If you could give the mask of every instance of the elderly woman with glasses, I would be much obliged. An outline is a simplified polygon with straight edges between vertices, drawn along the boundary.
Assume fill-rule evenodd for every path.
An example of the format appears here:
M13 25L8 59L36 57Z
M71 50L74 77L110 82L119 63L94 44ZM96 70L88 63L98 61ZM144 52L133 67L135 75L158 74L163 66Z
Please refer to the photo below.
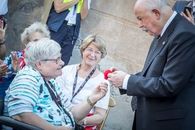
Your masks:
M56 42L46 38L44 38L37 41L32 42L27 45L25 52L25 57L26 65L23 69L19 71L11 84L8 89L6 93L5 102L5 110L4 108L5 115L11 116L15 119L34 125L46 130L70 130L75 128L75 123L85 117L86 115L91 109L96 102L106 95L107 91L107 83L102 83L98 84L94 90L82 103L75 106L71 105L70 101L67 97L62 91L62 88L56 83L54 79L62 74L62 67L64 63L61 59L61 55L60 51L61 49L60 45Z
M96 35L88 35L83 41L80 47L80 49L82 60L80 64L69 65L64 67L62 70L62 75L56 78L56 80L64 89L64 93L70 97L71 101L72 104L75 105L80 103L84 100L85 100L87 96L91 94L94 87L98 85L101 82L105 81L103 74L98 68L98 64L106 55L107 54L105 46L104 41L100 36ZM80 123L86 126L86 129L95 129L96 125L100 124L103 120L106 114L106 111L108 107L110 93L109 90L105 97L98 101L90 112Z

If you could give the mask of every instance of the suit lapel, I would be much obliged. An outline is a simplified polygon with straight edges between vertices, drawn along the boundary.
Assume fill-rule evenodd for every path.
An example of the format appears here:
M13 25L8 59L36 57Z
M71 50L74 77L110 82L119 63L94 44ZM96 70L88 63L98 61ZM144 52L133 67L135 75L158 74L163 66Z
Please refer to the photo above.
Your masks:
M162 45L166 42L164 41L163 44L159 42L159 41L157 38L154 42L154 44L153 48L149 54L148 55L147 60L146 58L146 63L142 72L143 75L145 75L145 73L148 69L149 67L152 63L156 56L160 53L164 46L165 45Z
M168 40L169 40L169 37L172 33L173 32L176 25L178 23L179 17L182 17L178 15L180 14L177 14L166 30L163 35L164 36L162 36L158 39L155 38L152 44L154 44L152 50L151 48L148 54L148 57L147 57L142 73L143 77L154 60L155 58L162 50L166 45Z

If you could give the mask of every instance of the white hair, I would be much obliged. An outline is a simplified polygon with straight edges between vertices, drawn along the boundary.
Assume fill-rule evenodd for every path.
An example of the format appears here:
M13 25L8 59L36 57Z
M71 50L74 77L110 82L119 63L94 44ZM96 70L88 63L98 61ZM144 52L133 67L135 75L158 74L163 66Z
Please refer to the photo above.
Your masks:
M34 67L35 67L35 64L39 61L46 59L51 59L55 57L61 56L61 52L60 54L61 49L60 45L56 42L55 41L48 38L43 38L37 41L33 41L28 44L25 50L25 60L26 64L31 66Z
M137 0L137 2L142 2L142 7L143 5L146 9L150 10L155 9L160 9L162 12L163 10L162 11L163 7L167 6L167 0Z
M33 23L33 24L26 28L25 29L23 33L21 35L21 40L22 44L27 45L30 41L30 37L33 33L38 32L44 36L42 37L50 38L50 33L48 29L47 25L40 22L37 22Z

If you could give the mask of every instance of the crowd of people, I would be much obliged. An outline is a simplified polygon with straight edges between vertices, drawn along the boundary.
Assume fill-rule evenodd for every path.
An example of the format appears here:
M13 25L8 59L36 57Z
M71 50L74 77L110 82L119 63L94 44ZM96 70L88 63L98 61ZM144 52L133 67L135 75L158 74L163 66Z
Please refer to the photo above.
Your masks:
M195 89L195 72L193 67L195 66L195 32L193 11L194 1L179 3L177 1L173 8L169 6L165 0L137 0L134 6L134 13L137 19L139 28L146 32L154 38L151 44L143 69L139 73L133 74L129 74L114 67L111 67L106 80L103 73L99 69L99 63L107 54L107 50L105 46L105 42L101 36L97 35L88 35L82 42L80 46L81 62L73 65L67 65L72 54L72 51L79 34L80 23L88 14L90 7L91 0L54 0L46 24L39 22L35 22L26 28L21 35L21 43L23 46L20 51L14 51L6 55L5 37L6 31L6 8L0 19L0 87L5 88L6 92L0 98L4 100L4 109L3 114L18 120L46 130L96 130L101 123L105 118L110 96L110 86L118 87L121 94L132 96L132 107L135 112L133 126L132 130L188 130L195 129L193 121L195 118L195 106L193 102ZM192 10L186 8L190 3ZM10 128L3 126L4 130Z

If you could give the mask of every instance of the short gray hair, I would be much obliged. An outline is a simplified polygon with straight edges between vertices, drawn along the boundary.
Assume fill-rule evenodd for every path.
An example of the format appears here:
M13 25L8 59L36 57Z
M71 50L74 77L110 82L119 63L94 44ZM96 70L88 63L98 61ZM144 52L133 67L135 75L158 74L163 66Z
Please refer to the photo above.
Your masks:
M60 45L56 42L55 41L48 38L43 38L37 41L33 41L28 44L25 50L25 60L26 64L31 66L34 67L35 67L35 64L39 61L46 59L51 59L58 56L61 56L61 52L60 54L61 49Z
M163 7L167 5L167 0L136 0L139 1L143 2L142 6L146 7L145 8L150 10L155 9L160 9L162 12Z
M101 54L101 58L104 58L107 54L106 45L105 47L105 42L102 37L101 37L98 35L88 35L83 41L80 47L81 57L83 52L91 43L92 45L92 41L94 45L98 48L102 55Z
M38 32L44 36L42 37L50 38L50 33L48 29L47 25L40 22L36 22L34 23L28 27L27 28L26 27L24 31L21 35L21 41L23 45L27 45L30 41L30 37L33 33Z

